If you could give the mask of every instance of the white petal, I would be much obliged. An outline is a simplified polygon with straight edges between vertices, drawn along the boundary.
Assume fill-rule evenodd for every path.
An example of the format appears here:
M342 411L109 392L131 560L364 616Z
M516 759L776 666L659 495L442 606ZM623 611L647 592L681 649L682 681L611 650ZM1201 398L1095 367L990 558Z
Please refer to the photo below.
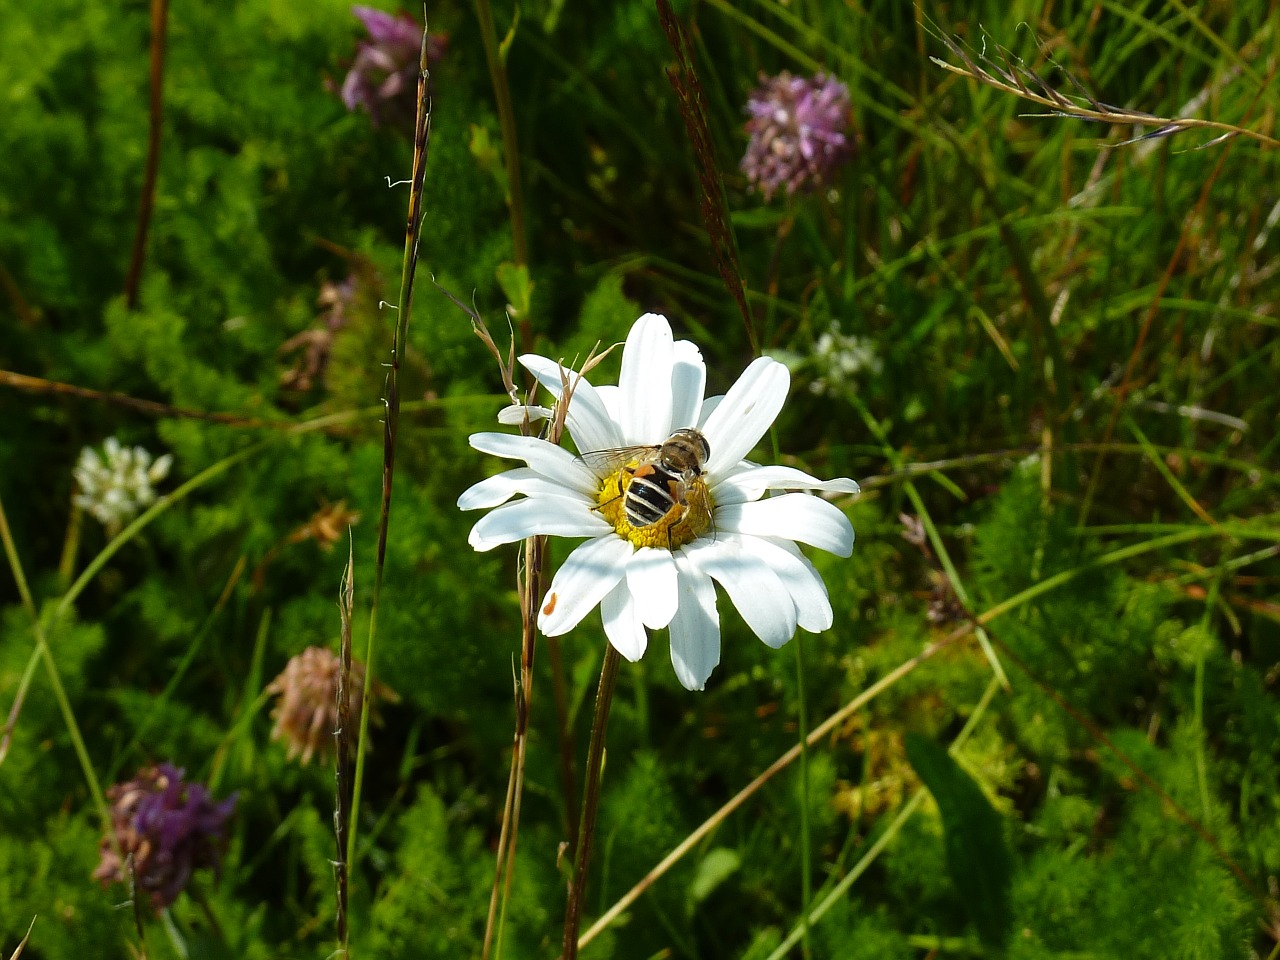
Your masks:
M787 397L790 379L786 366L768 357L760 357L751 363L708 417L702 430L711 447L706 469L713 477L737 464L760 440L778 415Z
M715 502L719 504L741 503L760 499L766 490L800 490L811 489L825 492L855 494L859 492L858 483L845 477L823 481L794 468L777 465L764 466L750 466L739 469L731 469L711 487Z
M698 418L697 426L699 430L703 430L707 421L724 399L724 395L719 395L704 399Z
M629 661L636 662L642 657L647 647L648 635L626 582L619 582L601 601L602 618L606 635L616 650Z
M547 419L551 416L553 411L549 408L539 405L520 405L509 405L501 409L497 416L498 422L505 425L520 426L527 420L531 423Z
M616 536L610 528L609 534L586 542L575 549L565 561L555 575L544 599L538 620L539 628L545 636L560 636L575 627L623 578L628 560L633 550L631 543Z
M157 459L150 467L147 472L147 476L150 482L156 483L164 479L168 474L172 466L173 458L171 454L166 454Z
M524 460L532 468L547 478L564 486L567 492L571 490L584 494L594 500L600 485L599 480L589 468L564 449L539 438L501 433L476 433L469 438L470 445L481 452L504 458Z
M607 449L624 445L619 426L610 416L605 406L590 383L575 373L566 369L565 373L573 390L565 423L580 451ZM563 390L560 365L550 359L535 355L523 355L518 359L546 389L558 398Z
M780 578L759 555L742 550L739 539L726 537L715 541L703 539L686 546L683 551L697 568L720 583L745 621L762 641L775 648L785 644L794 634L797 623L795 605Z
M800 493L789 493L748 503L717 505L714 518L717 529L751 535L774 537L802 542L842 557L851 555L854 535L850 521L836 506L818 497Z
M595 386L596 394L603 404L610 419L617 423L621 423L621 415L620 411L622 406L621 393L617 385L611 384Z
M708 577L702 573L683 555L683 550L673 554L679 575L678 580L679 604L669 628L671 660L678 678L683 686L690 690L701 690L720 660L720 632L714 585Z
M528 467L521 467L492 476L473 485L458 498L457 507L462 510L483 509L495 507L507 501L517 494L536 497L566 497L572 500L583 500L576 492ZM593 501L588 503L589 508Z
M669 323L662 315L649 313L640 317L632 327L624 346L619 381L622 403L619 412L624 444L654 444L663 442L672 432L672 397L668 387L671 383L674 354L673 337Z
M498 507L480 519L471 530L468 541L475 550L483 552L504 544L539 535L571 537L598 537L613 532L613 528L583 502L563 497L538 497L518 500Z
M631 594L638 606L643 623L650 628L659 629L669 624L677 609L677 570L670 550L651 548L640 548L633 554L627 568L627 583Z
M824 581L816 569L791 541L777 541L759 537L742 538L742 550L757 554L779 577L795 604L798 626L816 633L829 629L833 621L833 613ZM723 534L727 537L737 537L737 534Z
M672 393L671 430L697 426L703 404L706 376L706 368L700 351L692 342L683 340L675 343L671 385Z

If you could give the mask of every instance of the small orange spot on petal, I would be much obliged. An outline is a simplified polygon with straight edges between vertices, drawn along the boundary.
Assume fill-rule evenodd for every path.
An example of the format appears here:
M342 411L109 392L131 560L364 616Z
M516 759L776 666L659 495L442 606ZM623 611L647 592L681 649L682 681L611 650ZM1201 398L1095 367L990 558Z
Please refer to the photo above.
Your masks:
M542 611L544 616L550 616L554 611L557 601L557 595L554 593L550 593Z

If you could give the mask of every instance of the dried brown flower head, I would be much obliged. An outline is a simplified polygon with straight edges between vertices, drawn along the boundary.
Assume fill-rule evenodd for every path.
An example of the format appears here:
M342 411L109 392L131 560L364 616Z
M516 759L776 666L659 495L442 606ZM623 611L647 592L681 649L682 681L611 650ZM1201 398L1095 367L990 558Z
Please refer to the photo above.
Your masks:
M337 694L342 660L328 648L312 646L291 658L285 668L265 689L279 698L272 714L275 723L271 737L285 740L289 759L300 757L303 764L308 764L315 755L327 756L334 750L334 733L338 726ZM353 660L351 667L349 697L350 709L349 724L357 725L362 707L365 682L365 666ZM372 699L395 700L396 696L388 686L375 682Z

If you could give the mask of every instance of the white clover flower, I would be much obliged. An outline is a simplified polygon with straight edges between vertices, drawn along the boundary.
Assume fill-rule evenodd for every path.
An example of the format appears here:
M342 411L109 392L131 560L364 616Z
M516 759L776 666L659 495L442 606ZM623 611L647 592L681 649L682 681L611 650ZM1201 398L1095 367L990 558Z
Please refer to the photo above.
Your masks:
M877 376L882 370L883 364L875 349L874 343L867 339L843 333L834 321L815 343L813 358L819 373L810 384L810 390L817 394L841 393L851 389L858 374L864 371Z
M550 637L565 634L599 604L608 641L628 660L637 661L646 650L648 629L669 628L672 661L679 680L688 689L701 689L720 660L720 630L714 583L719 583L753 631L772 648L786 644L798 626L816 632L831 627L833 616L824 581L796 544L805 543L844 557L851 554L854 536L850 521L829 501L797 491L765 497L768 491L818 490L856 494L859 486L850 479L821 481L789 466L758 466L743 459L770 427L788 395L789 375L785 366L767 357L755 360L725 396L704 399L706 370L699 350L689 341L674 341L666 318L648 313L634 324L624 347L619 385L595 387L573 373L566 425L584 459L539 438L496 433L474 434L469 441L476 450L528 464L476 483L459 498L460 509L494 508L473 527L468 541L479 552L536 535L590 538L573 550L553 578L538 617L539 630ZM646 467L643 457L610 469L589 452L638 445L662 445L677 432L691 428L705 438L706 455L699 474L676 483L670 471ZM671 506L660 520L636 525L627 490L647 472L666 482L671 495L649 498ZM555 396L562 390L560 365L548 358L525 354L519 361Z
M143 508L154 502L157 497L152 486L166 477L172 464L172 456L165 455L153 461L151 454L142 447L124 448L114 436L105 441L102 453L90 447L83 448L73 474L79 491L74 498L74 503L100 521L110 534L114 534Z

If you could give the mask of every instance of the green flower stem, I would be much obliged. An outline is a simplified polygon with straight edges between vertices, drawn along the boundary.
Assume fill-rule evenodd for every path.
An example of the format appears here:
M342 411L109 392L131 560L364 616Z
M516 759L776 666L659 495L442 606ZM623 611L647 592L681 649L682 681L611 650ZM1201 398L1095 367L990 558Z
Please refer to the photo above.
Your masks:
M58 583L60 588L64 590L70 583L78 551L83 523L83 510L73 496L62 551L59 562L58 571Z
M1127 546L1102 555L1090 562L1075 568L1061 572L1038 582L988 609L975 619L978 624L987 625L997 618L1039 596L1049 592L1085 573L1123 561L1132 557L1201 539L1222 535L1226 530L1219 528L1198 527L1193 529Z
M1148 460L1184 504L1204 522L1213 526L1216 522L1190 493L1178 479L1133 419L1126 414L1124 418L1125 424L1134 435L1146 455Z
M970 599L956 568L942 539L913 481L905 480L904 489L919 517L941 566L956 597L966 610L970 609ZM991 644L990 638L982 627L976 627L975 633L994 674L1004 689L1010 689L1009 680Z
M36 643L36 653L43 662L52 689L95 806L104 825L104 830L119 853L118 841L111 827L111 817L102 788L92 764L58 669L47 642L45 630L36 610L12 537L2 501L0 504L0 536L24 606L32 617ZM0 758L6 752L12 727L16 724L17 714L26 691L25 684L20 689L6 727L0 751ZM23 676L24 684L29 682L32 672L29 665Z
M932 547L956 597L966 610L970 610L970 599L956 568L940 535L913 482L909 479L903 479L904 489L924 527ZM903 463L900 453L893 448L880 425L860 399L855 394L851 399L868 428L880 443L884 454L898 471L903 470ZM984 629L979 625L974 632L994 674L1005 689L1009 689L1009 681Z
M578 935L592 843L594 837L605 751L606 730L620 656L612 644L607 644L598 687L587 761L582 817L578 833L575 865L566 906L562 955L563 960L575 960L580 945Z
M794 640L796 666L798 745L800 750L801 808L800 812L801 840L801 934L802 954L807 960L811 955L808 918L812 901L812 879L811 828L809 812L809 746L807 742L808 714L803 659L803 632L797 630Z
M1212 816L1206 754L1207 734L1205 725L1204 706L1206 655L1205 643L1197 643L1193 693L1196 736L1195 758L1200 804L1200 818L1208 824ZM1201 630L1207 633L1211 627L1214 610L1219 603L1222 577L1221 567L1210 583L1200 624Z

